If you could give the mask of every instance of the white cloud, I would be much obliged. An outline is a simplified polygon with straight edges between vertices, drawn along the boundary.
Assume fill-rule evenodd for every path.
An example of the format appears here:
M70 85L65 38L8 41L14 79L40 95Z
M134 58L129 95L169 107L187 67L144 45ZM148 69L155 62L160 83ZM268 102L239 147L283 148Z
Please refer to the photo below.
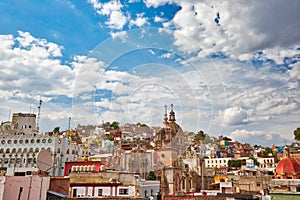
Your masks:
M104 23L110 28L116 30L122 30L123 28L127 23L130 19L130 17L129 16L125 16L123 12L122 11L123 6L121 2L119 0L115 0L109 1L105 3L102 3L97 0L88 0L89 3L92 4L92 5L96 12L100 15L109 16L109 20Z
M126 43L127 33L126 31L121 31L117 32L112 32L110 33L112 38L112 39L116 39L117 38L122 39L120 40L124 43L125 41Z
M281 1L273 1L271 4L263 1L255 1L250 4L245 1L232 2L226 1L211 1L213 2L191 0L193 1L179 1L175 2L182 8L176 14L172 21L176 28L174 35L176 39L175 44L179 46L184 50L191 51L199 50L199 56L203 57L215 52L222 52L226 55L244 60L252 58L253 53L259 51L263 51L264 55L264 59L272 59L280 65L286 56L290 57L299 53L295 46L300 46L300 38L299 34L294 34L300 31L297 20L300 16L298 8L300 2L295 2L283 4ZM216 23L217 13L219 13L218 23ZM159 5L163 2L158 3L153 5ZM280 13L290 13L283 15ZM196 41L197 45L194 44Z
M229 136L230 137L233 139L243 143L251 143L252 145L256 144L264 146L269 146L272 144L283 144L284 139L285 140L289 140L286 142L290 142L292 141L290 137L290 135L284 135L277 131L273 132L269 131L255 130L238 129L233 131L232 131Z
M166 21L166 20L158 16L155 16L154 18L154 22L162 22Z
M174 0L143 0L147 7L152 7L156 8L163 5L168 3L172 3L176 1Z
M132 20L134 19L130 20L130 25L135 25L139 27L141 27L146 24L148 24L147 19L148 21L147 17L143 17L145 13L140 13L142 14L137 14L136 19Z
M247 110L243 108L239 107L231 107L226 109L225 109L223 113L220 113L220 117L221 116L224 118L224 122L226 126L230 126L241 125L249 123L252 123L251 118L253 111L254 110Z

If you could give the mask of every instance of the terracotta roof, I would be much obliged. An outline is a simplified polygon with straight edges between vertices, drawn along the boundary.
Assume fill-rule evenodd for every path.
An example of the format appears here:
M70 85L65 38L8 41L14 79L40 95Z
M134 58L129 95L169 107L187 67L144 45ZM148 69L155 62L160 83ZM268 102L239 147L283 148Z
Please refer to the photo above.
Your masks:
M276 168L276 173L279 174L281 173L292 174L296 172L296 173L300 173L300 164L294 160L290 158L285 158L281 160L278 164Z

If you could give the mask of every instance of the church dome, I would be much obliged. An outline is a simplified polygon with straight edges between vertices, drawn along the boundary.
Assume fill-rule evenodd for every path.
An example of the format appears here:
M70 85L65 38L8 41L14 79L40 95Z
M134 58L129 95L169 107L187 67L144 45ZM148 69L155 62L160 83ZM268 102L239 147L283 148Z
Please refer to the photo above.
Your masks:
M276 173L278 174L282 174L291 175L300 174L300 164L294 160L290 158L283 158L278 164L276 168Z

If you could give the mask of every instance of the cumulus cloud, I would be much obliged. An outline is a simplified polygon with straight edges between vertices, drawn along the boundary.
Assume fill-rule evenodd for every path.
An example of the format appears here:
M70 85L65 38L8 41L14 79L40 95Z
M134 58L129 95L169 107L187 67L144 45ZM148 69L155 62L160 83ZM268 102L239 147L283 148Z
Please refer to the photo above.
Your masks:
M269 146L277 142L281 142L286 139L281 133L277 132L260 131L254 130L239 129L232 131L229 136L233 139L239 141L243 143L250 143L253 145L257 144L265 146ZM289 140L291 139L289 138L288 138Z
M44 39L38 39L33 37L30 33L19 31L19 36L15 38L10 35L0 37L1 44L6 44L0 48L0 58L1 74L0 89L12 92L9 96L14 96L16 94L21 97L24 93L28 98L28 95L34 96L39 94L52 95L64 95L71 96L69 92L73 85L73 76L72 69L69 67L60 63L59 56L61 56L61 49L63 48L56 44L49 42Z
M109 20L104 23L110 28L116 30L122 30L125 25L127 24L128 20L130 20L130 17L125 15L122 10L123 6L121 2L117 0L109 1L105 3L102 3L97 0L88 0L89 3L92 4L92 5L96 12L100 15L108 16ZM140 22L140 18L138 21Z
M250 123L252 122L251 120L251 116L253 112L253 110L247 110L240 107L232 107L225 109L225 111L220 115L224 117L224 123L228 126L238 125Z
M136 18L133 20L134 19L130 20L130 24L133 25L140 27L141 27L149 22L147 22L147 17L143 17L145 13L140 13L142 14L137 14Z
M300 37L298 33L300 29L298 21L300 17L299 6L299 2L282 3L281 1L274 1L271 3L260 1L255 1L250 4L246 1L231 2L227 1L194 1L175 1L182 8L176 14L172 21L176 29L174 35L176 39L175 44L179 46L186 51L192 51L199 50L199 56L202 57L209 55L215 52L221 52L233 58L242 59L250 59L255 52L262 51L265 59L272 59L279 64L283 63L286 56L290 57L299 53L298 47L300 46ZM156 3L147 0L147 5L158 6L166 2L161 0ZM198 47L193 44L197 41ZM174 3L170 0L169 3Z

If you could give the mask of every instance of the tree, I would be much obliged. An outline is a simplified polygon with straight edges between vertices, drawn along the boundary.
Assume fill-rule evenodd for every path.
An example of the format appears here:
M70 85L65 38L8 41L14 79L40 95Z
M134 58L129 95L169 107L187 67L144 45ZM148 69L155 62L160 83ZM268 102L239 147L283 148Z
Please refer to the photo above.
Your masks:
M147 177L146 176L146 180L156 180L156 177L154 171L150 171Z
M53 130L54 135L55 133L59 133L60 131L60 127L55 127Z
M231 141L232 139L225 136L223 139L223 140L227 141Z
M114 122L111 123L110 126L111 127L115 130L118 130L119 128L119 122L114 121Z
M298 126L298 128L294 130L294 132L295 140L296 140L300 141L300 129Z
M237 167L235 168L241 167L241 166L246 164L246 162L243 158L243 160L229 160L228 163L228 167Z
M196 135L196 140L202 140L203 141L204 140L206 136L202 130L198 131L198 133Z
M257 166L261 165L260 164L257 159L252 156L248 158L252 159L254 161L254 165Z

